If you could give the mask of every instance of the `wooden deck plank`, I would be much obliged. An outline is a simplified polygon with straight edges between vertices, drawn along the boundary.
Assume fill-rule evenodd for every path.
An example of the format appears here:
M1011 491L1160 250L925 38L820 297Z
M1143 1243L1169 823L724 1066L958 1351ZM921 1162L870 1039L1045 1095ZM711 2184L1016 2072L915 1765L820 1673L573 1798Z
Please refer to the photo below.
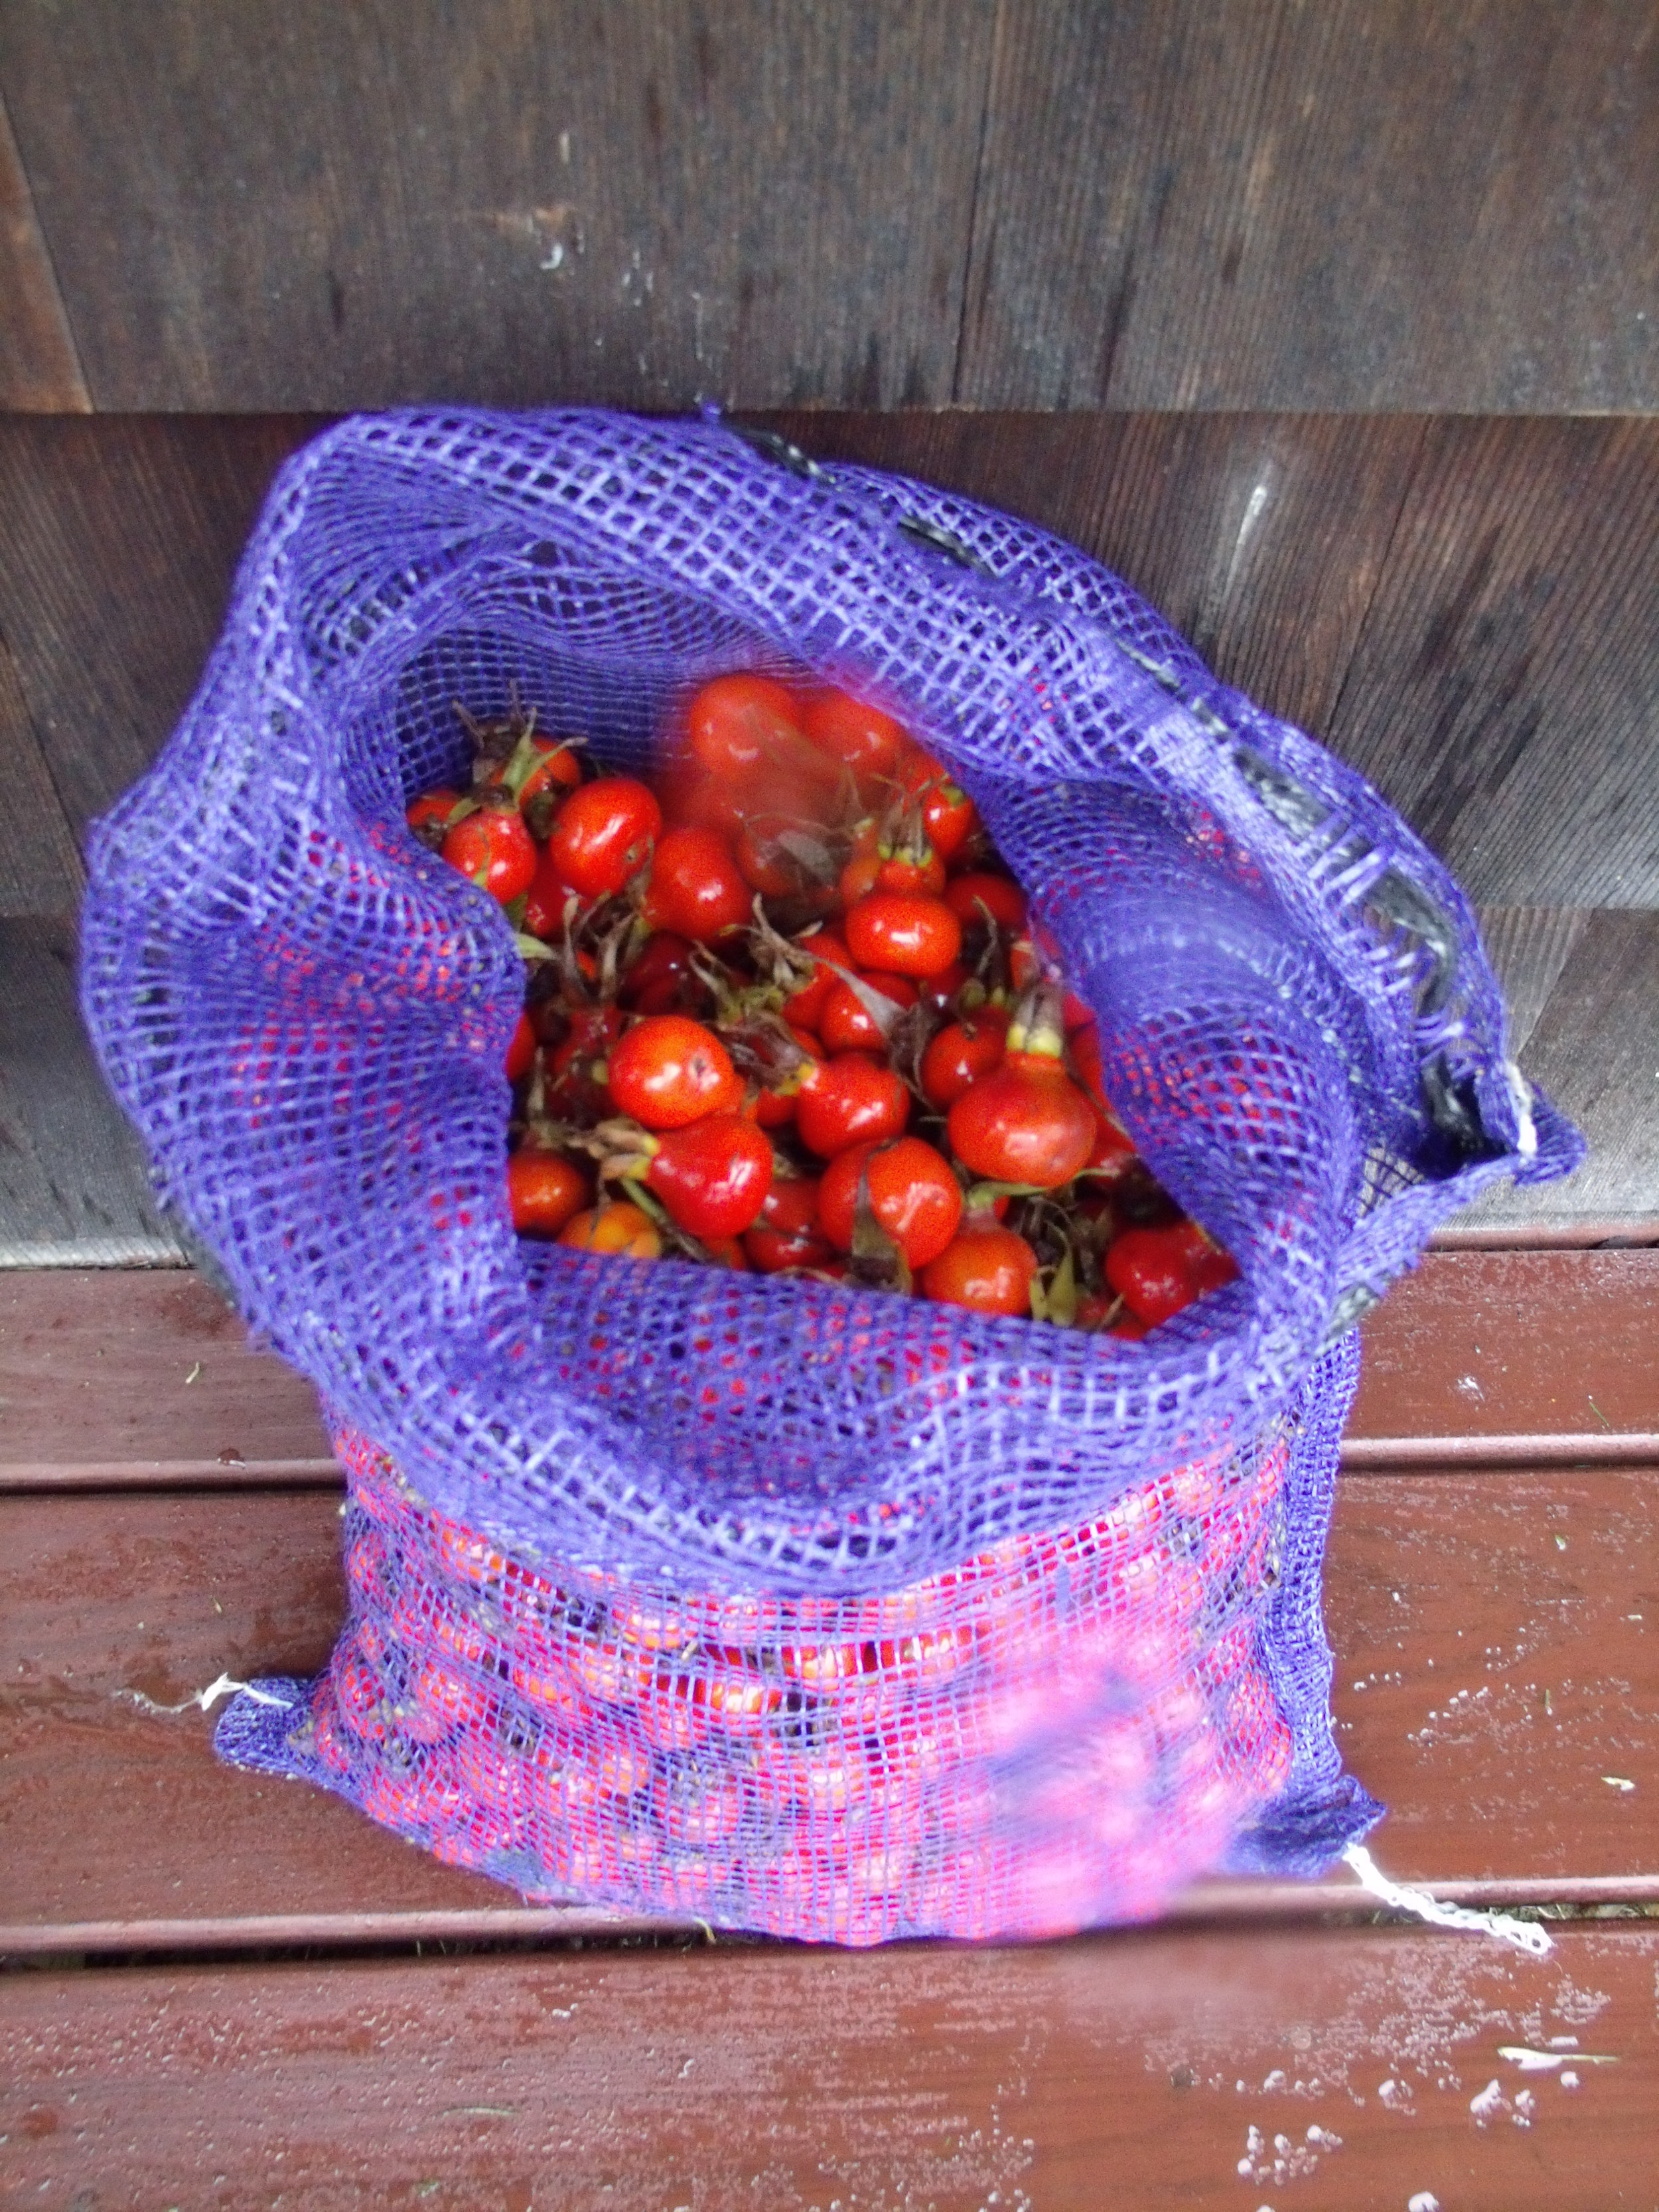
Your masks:
M1400 1455L1401 1445L1446 1457L1474 1443L1522 1451L1509 1440L1525 1436L1559 1437L1562 1451L1591 1455L1620 1437L1659 1437L1659 1249L1430 1252L1414 1273L1401 1279L1364 1325L1361 1389L1349 1426L1350 1459L1356 1465Z
M933 2212L1276 2204L1311 2211L1595 2212L1652 2206L1653 2109L1659 2082L1653 1991L1659 1929L1565 1929L1541 1961L1481 1939L1371 1930L1135 1933L1006 1951L918 1947L865 1955L772 1948L16 1975L0 1984L0 2152L20 2204L300 2203L325 2212L374 2204L641 2212L927 2207ZM1520 2049L1569 2062L1527 2072L1506 2051Z
M67 1269L0 1273L0 1395L7 1402L0 1465L33 1469L46 1480L53 1469L91 1466L96 1482L268 1479L274 1469L290 1480L294 1464L316 1462L327 1479L337 1481L312 1387L282 1361L251 1349L243 1324L216 1291L191 1271L177 1268L136 1273Z
M410 1939L474 1931L517 1906L511 1892L443 1868L319 1792L229 1771L212 1759L200 1710L160 1716L220 1677L314 1672L324 1663L343 1609L336 1501L316 1493L0 1499L0 1857L8 1868L0 1951L361 1938L368 1928ZM1327 1613L1338 1654L1335 1705L1345 1757L1393 1812L1376 1839L1381 1864L1474 1901L1659 1899L1659 1589L1650 1532L1659 1505L1659 1474L1578 1474L1347 1477L1340 1486L1327 1577ZM1188 1913L1239 1915L1353 1905L1358 1894L1342 1875L1312 1892L1234 1884L1186 1900ZM501 1929L559 1925L546 1915L501 1923Z
M311 1387L274 1357L251 1350L240 1324L208 1284L180 1268L116 1273L96 1268L0 1272L0 1489L149 1487L159 1484L226 1486L337 1479ZM1365 1322L1363 1380L1346 1448L1352 1466L1475 1458L1632 1461L1659 1457L1659 1365L1650 1350L1659 1331L1659 1249L1431 1252Z

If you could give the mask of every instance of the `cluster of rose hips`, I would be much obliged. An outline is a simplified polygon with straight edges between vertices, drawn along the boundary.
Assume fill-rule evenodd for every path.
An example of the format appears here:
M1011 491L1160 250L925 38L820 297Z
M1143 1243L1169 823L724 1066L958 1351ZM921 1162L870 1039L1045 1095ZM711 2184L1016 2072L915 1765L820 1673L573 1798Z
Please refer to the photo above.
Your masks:
M1236 1273L1232 1262L1158 1187L1103 1096L1095 1023L1032 933L1022 889L995 855L969 798L890 716L837 689L802 690L742 672L705 684L668 732L653 781L586 772L580 740L541 733L532 708L482 720L457 708L476 752L471 790L430 790L408 808L410 827L507 910L527 963L526 1002L507 1063L516 1092L507 1183L520 1233L641 1260L665 1256L913 1291L973 1309L1137 1336Z
M354 1617L313 1694L304 1741L319 1770L393 1830L416 1833L443 1861L491 1873L533 1894L582 1896L780 1934L868 1944L921 1928L969 1938L1059 1933L1099 1913L1148 1913L1285 1785L1294 1749L1243 1592L1260 1590L1277 1559L1287 1449L1282 1438L1250 1471L1214 1455L1142 1480L1079 1528L1006 1537L975 1558L897 1589L837 1598L666 1589L584 1568L561 1583L419 1499L368 1440L344 1431L336 1441L350 1483L344 1558ZM1022 1762L1017 1791L994 1778L1009 1760Z

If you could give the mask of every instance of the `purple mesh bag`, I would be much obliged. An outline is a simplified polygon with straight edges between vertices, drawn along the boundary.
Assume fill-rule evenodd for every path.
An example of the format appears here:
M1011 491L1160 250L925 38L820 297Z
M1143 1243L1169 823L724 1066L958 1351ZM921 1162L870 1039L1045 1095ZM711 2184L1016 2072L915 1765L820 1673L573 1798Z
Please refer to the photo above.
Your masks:
M1379 1816L1334 1751L1318 1587L1340 1434L1358 1372L1353 1322L1447 1216L1502 1176L1539 1181L1576 1164L1580 1140L1504 1056L1502 1006L1467 905L1446 872L1364 781L1224 684L1122 582L1063 543L954 496L702 422L457 410L356 418L326 433L283 470L244 559L224 632L187 715L154 769L95 830L83 929L83 1002L106 1072L149 1145L159 1188L217 1259L247 1318L320 1389L348 1474L348 1624L324 1677L257 1683L227 1711L217 1744L234 1762L319 1780L410 1838L539 1899L585 1898L818 1939L1040 1933L1145 1915L1207 1867L1317 1872ZM521 963L502 914L405 832L405 801L461 768L453 700L500 713L512 684L614 766L641 768L674 702L714 673L743 668L830 680L882 702L960 777L1099 1021L1104 1085L1158 1179L1237 1259L1240 1278L1134 1343L817 1282L614 1261L517 1240L504 1199L505 1050L522 998Z

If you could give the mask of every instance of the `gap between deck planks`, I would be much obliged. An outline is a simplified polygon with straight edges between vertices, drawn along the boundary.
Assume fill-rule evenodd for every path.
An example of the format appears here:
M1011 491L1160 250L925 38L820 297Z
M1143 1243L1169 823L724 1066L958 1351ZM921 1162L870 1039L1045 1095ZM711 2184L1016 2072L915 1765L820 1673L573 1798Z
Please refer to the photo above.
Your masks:
M738 2204L776 2212L928 2206L930 2212L1273 2204L1307 2212L1651 2212L1658 2071L1653 2000L1659 1929L1565 1929L1541 1961L1479 1940L1384 1930L1128 1932L1024 1949L909 1948L860 1955L781 1948L441 1961L207 1966L15 1977L0 1989L0 2112L20 2203L300 2204L319 2212L393 2203L521 2212L724 2212ZM1525 2072L1514 2051L1540 2051L1543 2063Z
M1430 1253L1365 1321L1362 1386L1344 1448L1348 1466L1525 1462L1639 1464L1659 1457L1659 1247L1626 1249L1474 1250ZM340 1485L310 1386L275 1358L251 1350L240 1322L211 1287L183 1268L120 1273L91 1269L0 1273L0 1488L240 1487L273 1482Z

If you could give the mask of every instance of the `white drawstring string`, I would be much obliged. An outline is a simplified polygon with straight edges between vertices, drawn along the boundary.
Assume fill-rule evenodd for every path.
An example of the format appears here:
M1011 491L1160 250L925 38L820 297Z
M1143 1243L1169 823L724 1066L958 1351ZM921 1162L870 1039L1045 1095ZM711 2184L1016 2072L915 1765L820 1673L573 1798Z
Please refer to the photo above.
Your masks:
M1348 1845L1342 1855L1364 1889L1382 1902L1435 1926L1486 1936L1510 1943L1537 1958L1551 1953L1553 1943L1540 1924L1519 1920L1510 1914L1462 1907L1441 1901L1422 1888L1395 1883L1382 1873L1363 1845L1356 1842Z

